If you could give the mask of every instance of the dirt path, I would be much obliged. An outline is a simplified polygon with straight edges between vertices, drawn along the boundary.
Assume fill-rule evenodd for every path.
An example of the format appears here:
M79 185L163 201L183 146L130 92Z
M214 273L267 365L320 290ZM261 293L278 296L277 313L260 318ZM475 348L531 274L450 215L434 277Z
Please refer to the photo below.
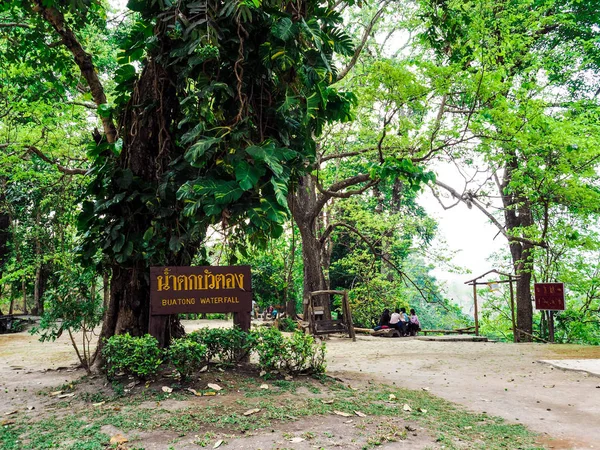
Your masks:
M548 434L548 444L554 448L577 449L600 448L600 378L585 373L560 370L537 361L544 359L571 359L600 358L600 347L526 344L451 342L425 342L408 338L394 339L359 336L356 342L341 338L331 338L328 342L328 370L331 375L350 380L369 379L414 389L428 388L433 394L465 406L472 411L488 413L503 417L509 421L522 423L535 431ZM40 343L36 338L25 333L0 336L0 416L13 409L37 408L30 413L40 410L44 400L35 394L42 388L58 386L81 376L83 371L74 371L70 368L77 362L67 337L62 337L54 343ZM229 321L195 321L186 323L188 331L203 326L231 326Z
M406 338L378 338L363 336L353 343L347 339L331 338L328 343L328 372L332 375L348 379L364 377L413 389L429 388L435 395L463 405L473 411L490 413L514 422L522 423L535 431L547 434L553 448L585 449L600 448L600 378L585 373L560 370L538 361L544 359L573 359L600 358L600 347L588 347L565 345L555 345L455 342L429 342Z

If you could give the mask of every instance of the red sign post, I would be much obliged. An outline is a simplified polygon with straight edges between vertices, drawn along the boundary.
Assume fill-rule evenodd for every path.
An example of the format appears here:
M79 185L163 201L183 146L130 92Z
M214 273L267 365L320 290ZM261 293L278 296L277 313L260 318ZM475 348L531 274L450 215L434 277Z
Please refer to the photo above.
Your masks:
M536 310L548 310L550 311L565 310L564 285L563 283L534 283L535 304Z

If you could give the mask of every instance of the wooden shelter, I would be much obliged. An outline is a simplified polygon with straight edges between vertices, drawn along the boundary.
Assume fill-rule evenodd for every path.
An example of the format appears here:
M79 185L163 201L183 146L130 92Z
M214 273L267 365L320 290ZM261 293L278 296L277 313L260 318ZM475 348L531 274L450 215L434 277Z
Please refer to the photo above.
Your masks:
M479 337L478 303L477 305L477 286L485 285L488 286L495 284L509 283L510 293L511 316L514 342L518 342L515 311L514 294L513 282L520 278L519 276L505 273L493 269L471 280L465 282L464 284L471 285L473 286L474 307L475 331L475 335ZM492 273L494 273L500 276L506 277L509 279L490 281L477 281Z

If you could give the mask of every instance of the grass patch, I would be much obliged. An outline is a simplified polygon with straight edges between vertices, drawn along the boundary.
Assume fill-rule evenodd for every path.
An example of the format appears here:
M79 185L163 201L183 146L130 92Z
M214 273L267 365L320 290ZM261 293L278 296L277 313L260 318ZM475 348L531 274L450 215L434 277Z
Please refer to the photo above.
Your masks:
M425 391L412 391L387 385L371 385L356 390L326 378L315 379L277 380L270 382L269 389L259 389L264 379L237 373L221 373L219 383L227 388L214 397L196 397L184 390L166 394L160 390L161 382L151 388L141 384L129 396L92 394L75 397L68 403L73 414L68 416L52 415L38 421L21 414L14 418L15 424L0 427L0 447L4 450L45 449L91 450L107 448L110 437L100 431L103 426L112 425L124 433L138 433L159 430L171 432L181 437L190 434L197 437L194 442L200 447L207 446L218 436L239 435L247 432L276 429L277 425L317 415L333 415L335 410L352 414L356 420L356 429L371 427L366 448L372 448L387 442L406 439L407 433L404 423L417 424L428 430L429 434L448 449L538 449L535 443L536 435L521 425L507 423L501 418L469 412L454 404L436 397ZM107 403L93 408L89 403L101 399ZM258 407L260 412L246 416L243 412ZM355 416L356 410L369 416L363 420ZM207 385L204 381L197 383L198 390ZM315 436L306 434L305 439L311 439ZM208 375L207 379L214 379L215 375ZM148 406L142 402L152 402Z

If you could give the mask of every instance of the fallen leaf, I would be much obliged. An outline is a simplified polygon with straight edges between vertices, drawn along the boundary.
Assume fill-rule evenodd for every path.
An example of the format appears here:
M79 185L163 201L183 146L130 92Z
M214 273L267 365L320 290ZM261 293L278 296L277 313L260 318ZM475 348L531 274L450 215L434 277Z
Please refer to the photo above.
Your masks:
M52 396L56 396L62 394L63 391L61 390L53 392L52 392L48 395Z
M110 443L111 445L116 444L120 445L121 444L128 442L128 439L122 435L120 434L116 434L110 438Z
M289 440L291 441L289 442L294 443L299 443L305 441L305 439L301 437L295 437Z
M267 374L267 372L263 370L263 372L262 370L259 374L260 377L262 377Z
M167 386L163 386L162 389L162 391L166 393L170 393L174 391L173 390L172 388Z
M430 391L430 388L428 387L423 387L422 390L425 391Z
M104 405L107 402L103 401L102 402L94 403L93 406L96 407Z
M220 385L212 383L208 383L207 387L216 391L218 391L222 390L222 387Z
M256 408L248 410L242 414L245 416L249 416L254 414L260 412L261 409L259 408Z
M428 410L423 408L419 408L418 411L424 414L428 412Z
M208 366L206 365L202 367L199 372L202 373L208 371Z
M343 422L346 424L354 423L353 422L353 420L351 419Z
M66 394L58 395L57 398L60 399L65 398L72 397L76 394L74 393L68 393L70 394Z
M355 414L360 417L365 417L368 416L364 413L360 411L354 411Z
M201 395L206 396L215 396L216 394L216 392L212 391L208 391L210 392L205 392Z
M543 385L544 388L553 388L556 386L554 385Z
M467 430L471 430L472 428L472 426L465 426L464 429Z
M335 410L334 413L335 414L344 417L351 417L352 415L348 413L340 411Z
M396 400L397 397L393 394L390 394L389 396L389 400L392 401L392 400Z
M195 395L196 396L202 396L202 393L197 392L195 389L189 388L186 390L188 391Z
M224 442L223 440L219 440L214 444L213 449L219 448L218 447Z
M266 384L262 384L260 387L260 389L263 389L268 390L269 388L270 387Z
M408 404L404 404L403 406L403 410L408 412L412 411L412 409Z
M16 422L13 420L9 419L5 419L1 421L0 420L0 425L4 426L13 424Z
M321 400L323 404L333 404L334 402L334 400L332 399L328 400Z

